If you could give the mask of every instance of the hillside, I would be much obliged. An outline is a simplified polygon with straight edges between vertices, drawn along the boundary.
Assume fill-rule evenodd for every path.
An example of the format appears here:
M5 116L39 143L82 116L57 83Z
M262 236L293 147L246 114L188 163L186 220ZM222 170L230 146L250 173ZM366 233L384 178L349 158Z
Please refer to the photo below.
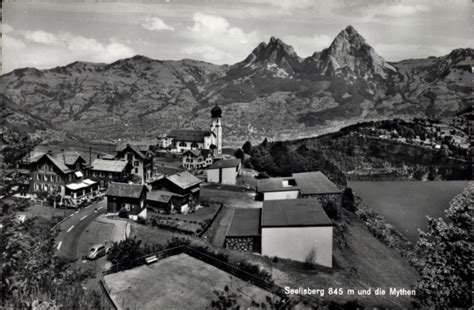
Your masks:
M321 170L335 183L342 186L346 184L346 178L352 180L384 180L405 179L428 180L457 180L472 179L467 144L469 140L465 132L443 124L419 119L410 122L398 119L372 122L365 122L346 127L336 132L316 137L289 141L264 142L251 148L250 152L251 158L245 163L258 171L265 171L272 176L285 176L295 172Z
M474 50L470 48L454 50L446 56L406 60L394 63L384 60L353 27L349 26L339 33L329 47L304 59L298 56L292 47L273 36L268 43L262 42L241 62L228 66L220 66L195 60L163 61L137 56L107 64L77 62L47 70L28 68L15 70L0 77L0 93L7 110L8 122L2 126L9 128L19 128L28 123L30 133L36 133L48 138L64 135L76 135L88 139L149 138L176 128L207 128L209 124L209 108L217 103L223 108L225 144L235 146L246 140L259 141L266 137L272 140L293 139L324 133L363 120L375 120L396 117L449 117L467 108L472 101L472 72L458 63L474 56Z

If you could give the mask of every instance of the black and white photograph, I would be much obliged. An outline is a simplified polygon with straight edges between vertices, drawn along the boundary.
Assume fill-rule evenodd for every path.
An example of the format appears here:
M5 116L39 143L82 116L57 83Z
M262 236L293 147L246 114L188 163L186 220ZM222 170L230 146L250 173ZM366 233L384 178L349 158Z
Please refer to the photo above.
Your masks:
M1 309L57 310L62 309L177 310L296 309L467 309L472 307L473 237L473 212L474 38L474 0L5 0L1 2L0 63L1 142L0 147L0 219Z

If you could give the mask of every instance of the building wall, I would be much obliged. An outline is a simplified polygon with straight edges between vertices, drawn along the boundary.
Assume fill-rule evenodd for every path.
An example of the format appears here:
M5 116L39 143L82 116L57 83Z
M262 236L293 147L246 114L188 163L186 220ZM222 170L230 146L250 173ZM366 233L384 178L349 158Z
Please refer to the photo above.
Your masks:
M280 200L293 199L297 199L299 194L299 190L294 190L292 191L285 191L271 192L267 192L263 193L263 200Z
M207 172L207 182L218 183L219 183L219 169L208 169Z
M186 150L197 149L208 149L209 147L205 148L205 143L201 142L191 142L179 141L175 141L176 147L176 152L182 152ZM195 143L197 146L192 147L193 143ZM183 143L186 145L179 145ZM206 140L206 139L207 138L203 139Z
M284 227L270 228L262 227L262 255L266 255L271 257L275 256L294 260L304 262L306 257L313 247L316 252L316 263L332 268L333 233L333 227L329 226L323 226L321 227Z
M217 148L217 154L222 154L222 128L221 119L219 118L213 118L211 124L211 131L216 135L215 140L213 144L215 144Z

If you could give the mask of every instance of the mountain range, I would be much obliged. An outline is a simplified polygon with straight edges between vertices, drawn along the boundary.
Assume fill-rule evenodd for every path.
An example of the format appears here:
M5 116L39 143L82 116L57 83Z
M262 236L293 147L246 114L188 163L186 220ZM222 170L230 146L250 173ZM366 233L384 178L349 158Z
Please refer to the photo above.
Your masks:
M119 60L110 64L79 62L46 70L31 68L18 69L0 76L0 99L2 106L3 130L20 131L49 140L76 137L91 140L104 140L153 138L162 133L179 128L202 129L210 127L210 108L217 103L223 110L224 141L225 145L239 145L245 140L259 141L266 137L270 139L293 139L321 134L362 120L421 117L438 118L449 117L472 105L472 68L474 52L472 48L455 49L446 56L390 62L383 59L353 27L348 26L337 35L329 47L306 58L299 57L291 46L276 37L261 43L241 62L231 65L216 65L196 60L162 61L140 56Z

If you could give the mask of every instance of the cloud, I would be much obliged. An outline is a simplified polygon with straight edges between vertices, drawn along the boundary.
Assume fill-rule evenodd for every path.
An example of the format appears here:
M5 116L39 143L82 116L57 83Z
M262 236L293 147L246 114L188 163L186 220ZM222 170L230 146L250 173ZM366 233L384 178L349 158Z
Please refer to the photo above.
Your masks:
M153 31L175 31L174 27L168 25L161 19L157 17L147 17L143 23L142 22L142 27L148 30Z
M282 39L284 42L294 47L297 54L301 57L306 57L311 56L314 52L319 51L325 48L329 47L333 39L327 35L322 34L322 35L315 34L312 36L297 36L293 35L283 36Z
M432 56L441 56L449 54L455 47L443 46L439 45L422 43L418 44L398 44L376 44L374 47L378 54L388 61L398 61L409 58L422 58Z
M346 16L352 17L357 16L362 20L369 21L377 20L382 21L387 18L402 18L414 16L431 11L431 9L428 5L409 2L397 2L399 3L365 1L361 0L360 2L356 2L356 4L344 6L334 9L333 12Z
M33 31L16 31L14 35L6 34L4 36L3 55L5 60L9 60L3 62L3 72L7 72L14 69L24 67L35 67L40 69L44 69L67 64L76 61L105 62L108 63L123 58L130 57L136 54L132 48L122 43L112 39L105 43L100 42L95 39L72 34L73 33L62 33L56 34L39 30Z
M41 44L50 45L58 45L60 42L59 38L55 35L41 30L37 30L35 31L27 31L24 33L24 37L28 40L32 42Z
M13 31L13 27L11 25L4 23L2 24L1 25L0 23L1 27L2 34L5 34L10 32Z
M187 55L191 55L192 57L203 58L208 61L220 63L234 63L245 58L248 53L258 44L259 40L258 36L256 32L245 32L241 29L230 24L228 20L220 16L201 13L198 12L193 15L193 25L180 34L192 43L182 48L181 53Z

